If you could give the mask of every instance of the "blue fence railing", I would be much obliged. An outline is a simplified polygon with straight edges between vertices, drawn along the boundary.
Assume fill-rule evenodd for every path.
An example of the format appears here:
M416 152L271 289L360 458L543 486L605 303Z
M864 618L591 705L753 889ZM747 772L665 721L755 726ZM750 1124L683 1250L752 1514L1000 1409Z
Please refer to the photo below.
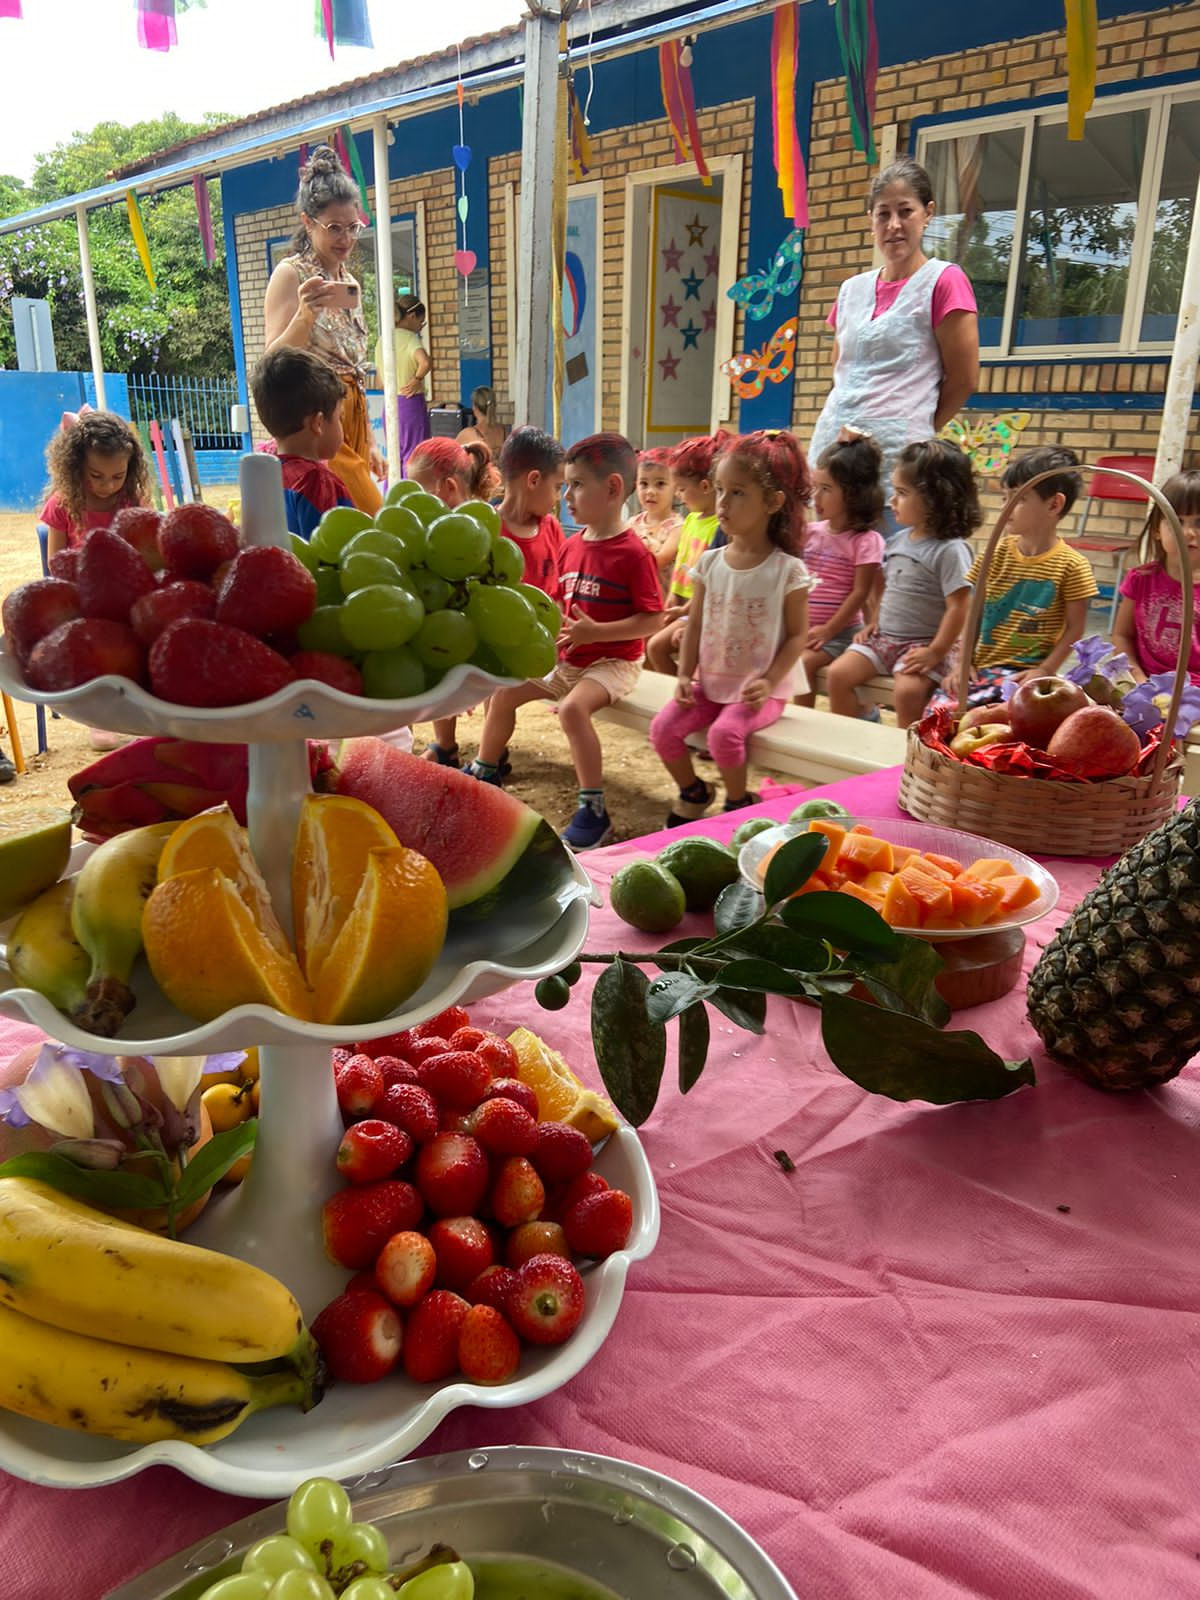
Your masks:
M170 376L153 373L133 373L128 375L128 390L131 418L136 423L177 419L191 431L193 448L198 452L209 450L241 450L242 436L230 430L231 407L239 400L235 376L209 377Z

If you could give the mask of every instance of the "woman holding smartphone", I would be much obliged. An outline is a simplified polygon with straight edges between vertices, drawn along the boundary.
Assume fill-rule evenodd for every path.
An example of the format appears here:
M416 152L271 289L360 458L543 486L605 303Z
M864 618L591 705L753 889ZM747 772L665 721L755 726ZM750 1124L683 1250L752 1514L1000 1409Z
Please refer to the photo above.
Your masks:
M364 384L369 338L362 311L360 286L347 267L361 231L359 192L331 147L318 146L303 170L298 196L299 226L292 240L293 252L277 264L268 283L264 309L266 352L282 345L305 349L325 360L341 378L346 393L342 414L344 444L329 463L358 508L372 515L383 502L375 476L384 476L384 462L371 445Z

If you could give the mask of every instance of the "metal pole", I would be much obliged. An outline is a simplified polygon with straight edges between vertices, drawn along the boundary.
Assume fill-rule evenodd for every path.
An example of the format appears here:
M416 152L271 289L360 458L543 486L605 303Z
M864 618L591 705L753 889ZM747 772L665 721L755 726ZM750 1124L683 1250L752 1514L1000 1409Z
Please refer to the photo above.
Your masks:
M393 264L388 167L388 118L383 114L372 123L376 237L377 311L379 320L384 396L384 416L389 482L394 484L404 476L404 464L399 461L399 429L397 411L397 380L395 358Z
M90 355L96 392L97 409L107 410L104 367L101 348L97 306L91 258L86 207L80 205L75 208L81 271L83 285Z
M1192 219L1188 251L1178 311L1176 332L1166 385L1153 481L1158 485L1180 470L1185 452L1200 361L1200 188L1198 184Z
M526 33L518 261L517 314L511 378L515 424L546 428L548 421L547 399L552 356L552 326L554 283L553 212L557 125L557 79L559 67L559 25L572 8L562 0L547 0L531 6Z

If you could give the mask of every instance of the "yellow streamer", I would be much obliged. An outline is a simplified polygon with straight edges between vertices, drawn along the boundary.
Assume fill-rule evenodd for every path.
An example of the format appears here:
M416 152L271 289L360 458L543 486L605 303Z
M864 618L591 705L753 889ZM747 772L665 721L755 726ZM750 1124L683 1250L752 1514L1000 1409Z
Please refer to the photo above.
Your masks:
M152 291L156 291L156 283L146 235L135 192L131 189L126 192L126 204L132 236L146 277Z
M775 85L778 137L778 186L782 194L785 216L794 216L795 199L794 143L790 135L794 119L795 87L795 6L788 6L780 15L779 59Z
M1097 47L1097 0L1065 0L1066 44L1068 80L1068 140L1075 141L1083 140L1085 118L1093 103L1096 77Z

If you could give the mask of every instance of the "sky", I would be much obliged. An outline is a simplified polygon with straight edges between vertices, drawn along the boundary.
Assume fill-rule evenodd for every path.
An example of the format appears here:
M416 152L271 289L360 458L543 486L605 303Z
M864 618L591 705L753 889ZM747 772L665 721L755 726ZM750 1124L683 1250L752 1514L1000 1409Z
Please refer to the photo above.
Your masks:
M131 123L155 118L168 109L189 120L212 110L238 117L378 71L519 21L524 0L453 0L452 6L426 5L416 0L368 0L375 46L370 50L339 45L331 62L326 41L313 35L314 0L205 0L205 10L195 6L178 18L179 46L164 55L138 46L135 0L23 0L21 20L0 19L0 52L5 84L4 138L0 146L0 171L30 180L35 157L104 120Z

